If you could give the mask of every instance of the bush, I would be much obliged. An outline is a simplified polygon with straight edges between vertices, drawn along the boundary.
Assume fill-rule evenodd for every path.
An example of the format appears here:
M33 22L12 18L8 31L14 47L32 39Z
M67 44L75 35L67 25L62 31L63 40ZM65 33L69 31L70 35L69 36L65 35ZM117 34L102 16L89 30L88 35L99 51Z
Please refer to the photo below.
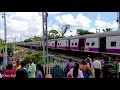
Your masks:
M24 59L23 61L26 63L28 63L31 58L35 64L39 64L37 63L42 64L44 63L42 56L43 56L42 52L37 52L39 53L35 53L27 54L27 55Z

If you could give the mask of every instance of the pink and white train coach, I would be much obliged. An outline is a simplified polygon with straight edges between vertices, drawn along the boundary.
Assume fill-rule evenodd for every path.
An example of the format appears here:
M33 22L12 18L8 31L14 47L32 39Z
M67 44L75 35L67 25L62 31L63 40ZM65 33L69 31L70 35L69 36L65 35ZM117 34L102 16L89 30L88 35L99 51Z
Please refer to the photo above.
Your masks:
M90 34L78 36L72 37L68 37L64 38L54 39L48 40L48 48L53 49L61 49L66 50L79 51L92 52L99 53L99 52L111 54L120 54L120 31L118 30L119 31L106 32L100 33ZM35 42L23 43L18 45L25 46L35 46L33 47L37 46L42 48L42 44L43 44L42 41L36 43ZM40 44L37 44L38 43Z

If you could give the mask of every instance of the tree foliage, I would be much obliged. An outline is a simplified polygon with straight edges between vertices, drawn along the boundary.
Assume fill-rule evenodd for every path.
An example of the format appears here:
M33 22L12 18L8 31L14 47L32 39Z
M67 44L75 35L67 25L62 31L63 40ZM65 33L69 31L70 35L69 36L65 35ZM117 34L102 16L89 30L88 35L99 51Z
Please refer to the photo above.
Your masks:
M43 54L44 53L40 52L38 53L28 53L24 59L23 61L26 63L28 63L31 58L35 64L43 64L44 63L43 60L43 56L42 58Z
M79 35L92 34L94 33L87 31L89 30L77 29L77 33L78 37Z
M49 35L56 36L58 33L58 31L56 30L50 30L49 33Z
M1 38L0 40L0 53L2 53L3 46L3 42Z
M62 36L58 34L60 33L56 30L51 30L50 29L48 38L51 39L62 38Z
M114 29L108 28L104 29L103 28L103 32L110 32Z
M41 41L42 39L42 37L36 36L32 37L34 38L30 38L23 41L26 42L32 42Z

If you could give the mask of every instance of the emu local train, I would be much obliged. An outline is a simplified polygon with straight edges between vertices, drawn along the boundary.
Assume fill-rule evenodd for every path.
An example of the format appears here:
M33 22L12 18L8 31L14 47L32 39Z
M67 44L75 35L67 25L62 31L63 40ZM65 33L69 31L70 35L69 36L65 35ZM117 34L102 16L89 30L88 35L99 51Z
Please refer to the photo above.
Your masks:
M100 53L112 54L119 55L120 53L120 30L117 31L107 32L100 33L90 34L78 36L73 37L69 37L56 39L52 39L48 40L48 48L51 49L62 49L64 50L79 51L89 52ZM38 42L31 42L18 44L21 46L26 46L35 47L42 48L43 42L42 41Z

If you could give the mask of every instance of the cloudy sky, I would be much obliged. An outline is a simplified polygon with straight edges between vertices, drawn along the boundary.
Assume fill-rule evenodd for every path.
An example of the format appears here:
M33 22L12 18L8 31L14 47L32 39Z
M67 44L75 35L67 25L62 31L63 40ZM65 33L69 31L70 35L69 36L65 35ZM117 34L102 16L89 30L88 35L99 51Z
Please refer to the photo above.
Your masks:
M65 36L76 35L76 29L80 28L82 29L86 29L92 32L95 32L96 30L96 29L111 28L114 30L117 30L117 25L116 21L117 17L117 12L48 12L48 31L52 29L56 29L58 30L60 29L58 25L67 24L74 26L69 29L73 32L67 31L67 34L66 32ZM26 39L27 38L39 35L42 36L42 19L41 12L6 12L7 22L7 36L8 38L13 37L11 38L17 37L17 41ZM0 38L3 38L4 36L4 30L3 25L4 25L2 17L0 17ZM78 27L75 27L76 26Z

